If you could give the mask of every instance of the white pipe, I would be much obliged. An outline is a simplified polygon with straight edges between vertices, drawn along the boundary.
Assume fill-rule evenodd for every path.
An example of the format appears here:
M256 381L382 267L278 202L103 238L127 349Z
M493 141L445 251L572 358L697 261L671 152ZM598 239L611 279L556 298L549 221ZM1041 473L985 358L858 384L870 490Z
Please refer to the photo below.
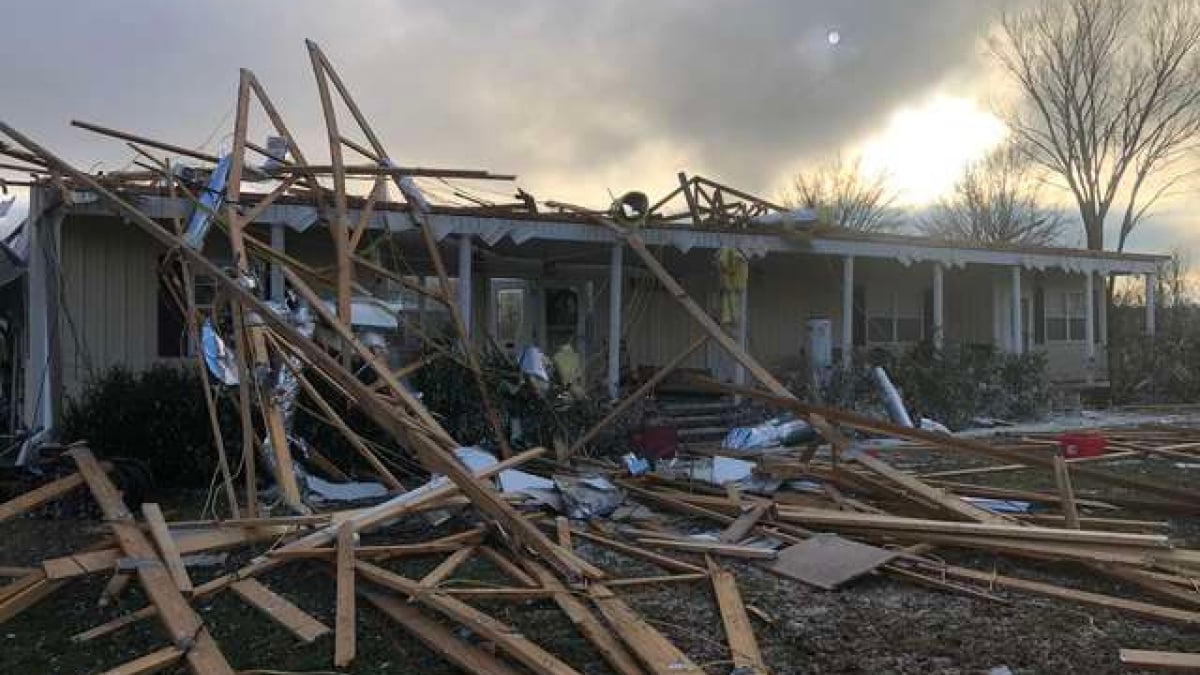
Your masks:
M1150 273L1145 275L1146 320L1146 334L1153 337L1156 333L1156 314L1157 274Z

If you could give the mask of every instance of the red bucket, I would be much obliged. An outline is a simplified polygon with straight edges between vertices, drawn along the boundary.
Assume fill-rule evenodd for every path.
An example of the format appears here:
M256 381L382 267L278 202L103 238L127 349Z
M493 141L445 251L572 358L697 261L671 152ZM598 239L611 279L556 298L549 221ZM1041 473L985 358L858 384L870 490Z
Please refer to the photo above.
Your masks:
M1107 442L1104 436L1092 433L1067 433L1060 435L1057 439L1063 456L1069 458L1098 456L1105 453Z

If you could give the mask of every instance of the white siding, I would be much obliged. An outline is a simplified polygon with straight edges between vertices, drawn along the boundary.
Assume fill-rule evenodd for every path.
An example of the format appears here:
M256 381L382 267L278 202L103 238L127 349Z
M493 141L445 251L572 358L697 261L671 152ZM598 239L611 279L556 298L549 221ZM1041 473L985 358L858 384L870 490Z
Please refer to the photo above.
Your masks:
M74 397L90 377L118 364L135 369L145 368L157 360L157 259L162 249L137 228L112 218L68 218L63 222L61 238L61 301L59 327L63 390L67 397Z

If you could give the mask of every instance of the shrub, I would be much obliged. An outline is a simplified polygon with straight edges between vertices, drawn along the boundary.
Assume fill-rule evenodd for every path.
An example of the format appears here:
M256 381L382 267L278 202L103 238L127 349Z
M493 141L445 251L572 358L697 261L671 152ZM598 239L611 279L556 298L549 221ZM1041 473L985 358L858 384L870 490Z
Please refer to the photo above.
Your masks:
M193 368L158 365L144 371L134 372L119 366L106 371L88 383L79 397L68 402L62 418L61 435L65 441L86 440L93 451L100 457L125 457L143 461L152 471L156 484L162 487L206 487L216 466L216 455L199 376ZM222 428L227 430L226 448L237 448L241 445L236 434L239 427L236 404L222 399L218 409L222 419Z
M974 417L991 417L1014 420L1029 419L1041 414L1048 408L1049 394L1045 355L1038 353L1013 355L986 344L949 345L941 351L929 343L920 343L902 352L876 349L855 354L851 370L835 367L824 382L819 384L794 372L789 383L799 396L831 405L855 409L883 407L871 370L874 366L882 366L900 392L911 413L933 419L955 429L968 426Z

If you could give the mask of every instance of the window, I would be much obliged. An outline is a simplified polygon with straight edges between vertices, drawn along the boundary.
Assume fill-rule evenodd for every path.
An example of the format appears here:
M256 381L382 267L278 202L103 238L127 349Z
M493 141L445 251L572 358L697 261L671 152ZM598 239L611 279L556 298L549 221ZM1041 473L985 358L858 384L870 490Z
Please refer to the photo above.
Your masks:
M1045 334L1047 341L1053 342L1076 341L1081 341L1085 340L1086 322L1086 306L1084 292L1059 292L1057 293L1047 293L1045 297Z
M882 308L877 306L867 315L867 341L871 343L911 343L921 341L924 337L924 319L919 297L904 298L894 292L888 295L886 303Z

